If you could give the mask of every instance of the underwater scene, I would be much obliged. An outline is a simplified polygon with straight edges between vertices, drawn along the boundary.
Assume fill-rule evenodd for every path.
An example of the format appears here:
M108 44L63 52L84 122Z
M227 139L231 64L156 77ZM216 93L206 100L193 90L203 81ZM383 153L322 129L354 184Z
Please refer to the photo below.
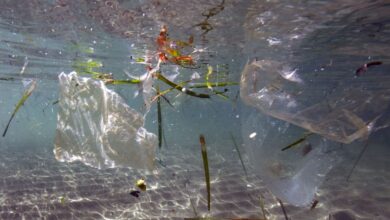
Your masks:
M0 219L160 219L355 220L390 220L390 2L386 0L78 0L0 0L0 7L0 197Z

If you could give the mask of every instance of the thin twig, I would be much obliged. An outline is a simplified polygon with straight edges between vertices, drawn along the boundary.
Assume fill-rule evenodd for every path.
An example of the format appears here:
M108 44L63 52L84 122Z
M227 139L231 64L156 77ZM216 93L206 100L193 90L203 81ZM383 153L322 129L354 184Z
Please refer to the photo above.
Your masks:
M242 159L240 151L234 137L232 133L230 133L231 138L234 146L237 152L242 166L245 173L245 176L249 176L247 174L246 168L244 164L243 159Z
M277 199L281 207L286 220L289 220L286 210L281 200L279 199Z
M203 135L201 133L200 138L201 149L203 161L205 174L205 178L207 191L207 197L208 207L208 211L210 211L210 203L211 199L210 188L210 177L209 172L208 159L206 145L205 139Z
M349 180L355 168L362 157L368 146L368 140L367 140L364 146L355 162L351 170L346 179L346 181L350 181Z
M197 93L189 89L185 89L185 88L171 81L166 78L160 73L156 73L157 78L173 88L188 95L200 98L210 98L210 95L201 93Z

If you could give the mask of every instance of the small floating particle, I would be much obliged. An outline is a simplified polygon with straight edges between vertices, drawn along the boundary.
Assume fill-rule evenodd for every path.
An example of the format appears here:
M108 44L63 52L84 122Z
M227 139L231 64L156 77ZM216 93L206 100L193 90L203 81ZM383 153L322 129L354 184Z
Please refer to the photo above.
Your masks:
M64 197L66 196L61 196L60 198L59 196L59 201L61 205L65 205L66 198Z
M383 63L380 61L374 61L367 63L358 68L355 72L356 76L360 76L368 70L368 67L377 65L381 65Z
M312 210L317 206L318 202L318 200L314 200L310 209L311 210Z
M258 133L254 132L250 134L249 137L249 138L254 139L252 138L256 137L257 134Z
M310 151L311 153L312 147L310 143L309 143L303 147L302 152L302 156L306 156Z
M142 179L138 179L136 182L136 186L142 190L142 191L146 191L146 183L144 179L145 178L140 178Z

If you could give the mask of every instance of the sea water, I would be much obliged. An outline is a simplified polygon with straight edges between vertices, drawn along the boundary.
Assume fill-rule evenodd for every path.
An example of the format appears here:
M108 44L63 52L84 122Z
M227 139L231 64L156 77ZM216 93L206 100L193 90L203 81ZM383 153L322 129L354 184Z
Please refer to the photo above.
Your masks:
M389 7L387 1L255 1L231 0L195 1L157 0L137 1L3 0L0 5L0 128L3 133L15 107L32 81L37 83L35 89L16 113L4 137L0 138L0 177L1 203L0 214L2 219L88 219L130 219L210 217L230 219L234 218L285 219L278 198L283 202L288 216L295 219L387 219L390 215L386 208L389 204L388 173L388 112L390 86L388 46L390 38ZM79 65L92 61L102 64L93 71L109 74L115 79L143 78L150 68L157 68L160 49L156 41L164 25L168 30L168 37L174 43L168 47L173 48L193 37L193 44L177 50L193 58L194 65L182 66L171 60L161 64L159 71L177 84L201 76L193 82L235 82L234 86L204 88L193 91L210 94L211 98L201 99L177 90L167 92L161 100L164 139L161 148L157 147L154 156L155 168L150 171L127 166L99 169L79 161L57 161L53 152L57 126L57 112L60 107L58 76L63 72L81 71L82 77L94 77ZM307 140L314 149L302 154L304 146L298 146L282 152L281 148L299 139L309 126L290 121L248 104L240 93L240 81L245 66L253 62L260 62L278 63L270 68L279 79L268 84L263 77L252 78L249 87L254 94L262 88L275 89L289 107L277 109L283 111L303 103L310 106L329 98L330 108L352 99L342 99L342 94L353 94L351 88L359 90L358 104L365 103L363 124L352 119L365 130L350 143L332 139L333 134L314 135ZM339 158L330 171L314 173L307 177L315 183L309 190L309 197L282 196L280 190L290 192L293 185L306 179L288 184L298 168L305 163L317 165L313 152L322 152L321 143L334 143ZM106 85L121 96L129 106L144 116L146 129L158 135L157 103L152 101L150 110L145 108L145 84L129 85ZM211 210L207 211L207 194L199 138L200 133L205 136L209 158L211 185ZM158 84L162 91L172 87L155 79L149 92L155 93ZM135 182L143 177L147 185L147 191L138 189ZM379 91L383 101L367 96ZM137 197L129 193L137 190L141 191ZM355 161L361 158L351 175ZM318 200L318 206L311 208L313 202ZM268 179L264 172L269 172L272 178ZM238 150L242 156L242 164L238 155ZM334 163L328 157L326 163ZM247 176L241 164L246 166ZM264 204L264 215L260 204ZM286 87L284 80L290 81Z

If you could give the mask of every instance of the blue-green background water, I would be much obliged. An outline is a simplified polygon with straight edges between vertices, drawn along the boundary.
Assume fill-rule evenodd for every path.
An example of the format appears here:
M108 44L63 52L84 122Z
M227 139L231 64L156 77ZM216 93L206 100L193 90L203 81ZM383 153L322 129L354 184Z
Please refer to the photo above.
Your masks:
M129 168L98 170L79 163L70 164L57 162L53 154L58 105L51 104L58 99L58 74L72 72L76 61L92 59L104 63L99 71L112 73L118 79L128 78L127 72L139 77L145 73L145 65L135 63L135 59L157 51L155 40L163 25L167 25L170 38L184 40L194 35L193 51L197 62L211 65L230 81L239 83L245 64L254 60L273 60L285 63L292 69L297 69L305 82L306 90L305 102L314 103L326 98L329 93L346 91L353 87L371 91L390 90L389 60L390 24L389 3L385 1L244 1L240 0L202 1L149 0L145 1L50 0L2 0L0 6L0 129L4 129L15 106L26 88L23 83L33 79L37 81L37 88L16 115L6 136L0 139L2 158L1 174L3 195L0 200L2 218L16 219L20 218L31 219L41 216L49 218L57 215L59 219L80 218L147 219L153 217L194 217L191 201L196 204L200 216L231 218L262 218L256 193L265 192L267 216L271 219L284 219L280 207L257 175L257 171L241 144L248 137L242 133L242 126L253 109L242 102L239 95L239 86L228 87L229 102L215 95L209 100L198 99L175 92L166 95L175 107L163 103L164 131L167 143L157 154L167 167L158 164L155 172L147 173ZM385 208L389 205L388 168L388 103L384 101L382 117L376 126L385 128L369 136L370 145L349 184L344 180L363 145L364 138L344 148L343 162L330 173L318 194L319 206L312 211L287 205L293 219L327 219L330 214L333 219L387 219L390 215ZM204 184L199 148L199 134L205 134L211 157L215 205L210 213L205 210ZM139 88L135 85L108 86L120 94L132 108L142 111L142 95L134 98L134 94ZM162 70L168 75L178 74L177 81L186 80L196 71L204 75L207 71L206 65L196 70L182 68L174 65L163 65ZM145 175L152 188L138 201L128 195L136 179ZM229 134L235 135L251 176L246 180ZM156 108L154 104L146 117L145 128L157 134ZM355 78L355 70L369 61L381 61L382 65L372 67L360 78ZM201 24L206 22L212 29L206 33ZM66 198L65 205L60 201L60 197ZM280 140L288 139L280 133ZM86 201L86 206L75 206ZM360 211L368 206L366 213Z

